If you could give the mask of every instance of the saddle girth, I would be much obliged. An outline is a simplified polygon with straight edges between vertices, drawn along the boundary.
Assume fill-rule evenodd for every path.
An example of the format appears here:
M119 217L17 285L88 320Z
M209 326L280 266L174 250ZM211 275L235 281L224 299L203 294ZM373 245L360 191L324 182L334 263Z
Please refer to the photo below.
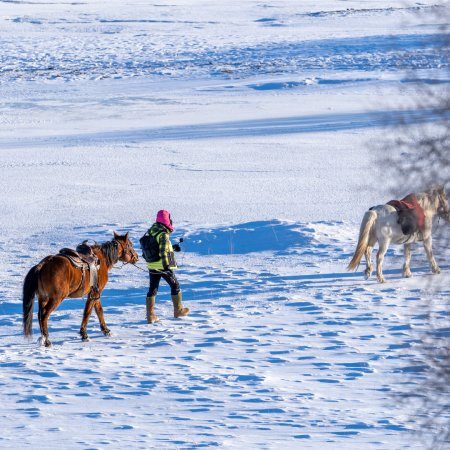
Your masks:
M72 264L76 268L82 271L82 286L84 283L84 277L85 271L89 271L89 282L90 292L98 292L99 287L98 284L98 271L100 267L100 260L95 254L90 246L83 242L83 243L77 246L76 251L68 248L64 248L59 251L59 255L67 258Z

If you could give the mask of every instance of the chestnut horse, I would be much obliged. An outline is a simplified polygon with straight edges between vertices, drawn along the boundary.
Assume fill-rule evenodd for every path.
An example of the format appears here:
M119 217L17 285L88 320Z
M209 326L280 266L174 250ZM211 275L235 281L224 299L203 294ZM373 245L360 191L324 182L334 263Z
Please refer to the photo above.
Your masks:
M69 259L61 255L50 255L46 257L29 271L25 278L23 288L23 327L25 336L30 336L32 332L32 324L34 301L36 294L39 300L38 316L41 335L41 343L47 347L51 346L48 330L48 320L50 315L61 303L66 298L79 298L88 295L80 331L80 335L84 341L88 340L87 324L93 308L94 308L99 320L101 330L105 336L110 336L110 331L105 322L100 296L108 280L108 272L119 260L125 263L135 263L139 259L127 234L122 236L115 233L112 240L99 245L92 246L93 251L100 261L100 266L98 270L98 290L91 290L89 276L84 276L81 270L73 266Z

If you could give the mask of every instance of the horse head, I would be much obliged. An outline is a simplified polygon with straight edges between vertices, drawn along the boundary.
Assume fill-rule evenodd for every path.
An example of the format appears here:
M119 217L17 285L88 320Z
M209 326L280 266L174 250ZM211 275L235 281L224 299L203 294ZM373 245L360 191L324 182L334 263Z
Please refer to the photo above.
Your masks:
M125 235L120 235L114 232L114 241L116 241L118 245L118 259L125 263L129 263L133 264L138 261L138 256L134 248L132 243L129 239L129 235L128 231Z
M446 194L445 187L443 186L438 186L434 189L438 204L437 205L437 212L438 216L448 221L450 220L450 213L448 200Z

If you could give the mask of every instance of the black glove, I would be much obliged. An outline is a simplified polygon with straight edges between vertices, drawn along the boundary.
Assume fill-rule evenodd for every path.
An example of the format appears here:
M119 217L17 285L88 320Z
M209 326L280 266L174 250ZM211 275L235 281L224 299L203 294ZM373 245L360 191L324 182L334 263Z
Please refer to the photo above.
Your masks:
M174 252L180 252L181 250L181 248L179 244L174 244L173 247Z

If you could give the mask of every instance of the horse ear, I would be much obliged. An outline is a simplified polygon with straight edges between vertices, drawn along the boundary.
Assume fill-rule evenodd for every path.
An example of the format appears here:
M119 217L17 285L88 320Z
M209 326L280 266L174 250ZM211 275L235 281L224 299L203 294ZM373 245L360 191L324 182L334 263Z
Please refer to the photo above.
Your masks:
M430 196L434 197L440 194L442 186L436 183L432 185L431 186L428 192Z
M125 240L128 240L129 232L127 232L124 236Z
M117 231L113 231L114 238L116 239L120 237L116 232Z

